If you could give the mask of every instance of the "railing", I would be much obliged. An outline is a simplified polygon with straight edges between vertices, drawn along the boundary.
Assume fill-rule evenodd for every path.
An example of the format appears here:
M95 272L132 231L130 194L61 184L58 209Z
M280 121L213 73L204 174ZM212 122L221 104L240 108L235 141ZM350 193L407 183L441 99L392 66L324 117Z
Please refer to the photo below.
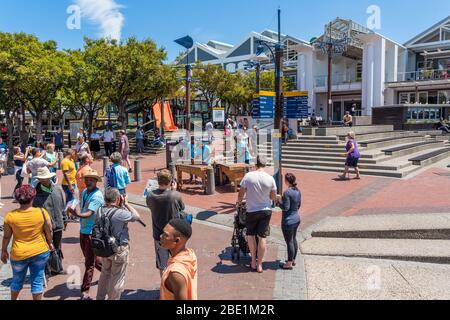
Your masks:
M398 73L398 77L397 81L400 82L416 81L439 80L446 80L450 79L450 70L434 70L431 69L427 70L421 70L417 71L407 72Z
M332 79L332 85L336 86L337 85L350 84L354 83L358 83L362 81L360 77L359 79L356 74L352 73L347 73L343 74L333 74ZM316 76L315 79L315 87L327 87L328 76L326 75L322 75L324 76Z

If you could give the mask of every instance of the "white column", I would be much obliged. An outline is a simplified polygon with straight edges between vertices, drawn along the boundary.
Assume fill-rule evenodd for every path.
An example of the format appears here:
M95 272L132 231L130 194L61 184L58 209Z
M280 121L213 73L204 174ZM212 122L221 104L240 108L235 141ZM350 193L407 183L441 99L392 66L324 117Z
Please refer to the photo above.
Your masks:
M373 113L371 111L374 104L374 91L373 93L374 87L374 43L368 43L364 46L363 59L363 72L362 89L363 87L362 94L362 98L363 116L369 116Z
M386 60L386 41L383 37L376 42L374 53L374 74L373 81L374 79L373 88L373 102L372 107L383 106L384 104L384 94L385 82ZM372 114L371 109L370 110L370 114Z
M399 66L399 48L397 44L394 44L394 58L393 56L394 62L393 72L393 77L392 81L395 82L399 81L398 80Z

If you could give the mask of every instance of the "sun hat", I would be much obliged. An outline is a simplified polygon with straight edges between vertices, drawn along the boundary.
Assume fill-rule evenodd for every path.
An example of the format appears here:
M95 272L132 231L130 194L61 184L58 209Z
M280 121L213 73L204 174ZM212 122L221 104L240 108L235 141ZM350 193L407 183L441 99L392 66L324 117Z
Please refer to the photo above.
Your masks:
M46 180L47 179L51 179L55 177L56 175L56 173L51 173L48 167L42 167L37 170L37 174L35 178L38 179Z
M88 178L92 178L97 179L98 182L102 182L102 178L99 175L97 171L93 170L90 170L84 175L83 176L84 179Z

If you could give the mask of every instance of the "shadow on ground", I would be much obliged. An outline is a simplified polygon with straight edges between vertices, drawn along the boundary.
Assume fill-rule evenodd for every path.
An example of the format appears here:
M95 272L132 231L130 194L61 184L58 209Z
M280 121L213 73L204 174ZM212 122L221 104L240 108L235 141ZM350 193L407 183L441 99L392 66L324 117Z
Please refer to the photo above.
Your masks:
M122 293L121 298L121 300L159 300L160 298L160 291L159 289L151 290L145 290L139 289L137 290L126 290Z

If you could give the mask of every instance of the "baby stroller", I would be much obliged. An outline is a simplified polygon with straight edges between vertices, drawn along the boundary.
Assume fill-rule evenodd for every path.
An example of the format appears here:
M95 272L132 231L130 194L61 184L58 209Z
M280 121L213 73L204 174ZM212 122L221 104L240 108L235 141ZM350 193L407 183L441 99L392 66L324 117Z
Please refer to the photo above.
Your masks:
M245 202L238 206L237 210L237 214L235 216L234 225L234 229L231 246L232 246L232 261L240 261L241 255L247 256L250 252L247 241L246 236L246 214L247 214Z

